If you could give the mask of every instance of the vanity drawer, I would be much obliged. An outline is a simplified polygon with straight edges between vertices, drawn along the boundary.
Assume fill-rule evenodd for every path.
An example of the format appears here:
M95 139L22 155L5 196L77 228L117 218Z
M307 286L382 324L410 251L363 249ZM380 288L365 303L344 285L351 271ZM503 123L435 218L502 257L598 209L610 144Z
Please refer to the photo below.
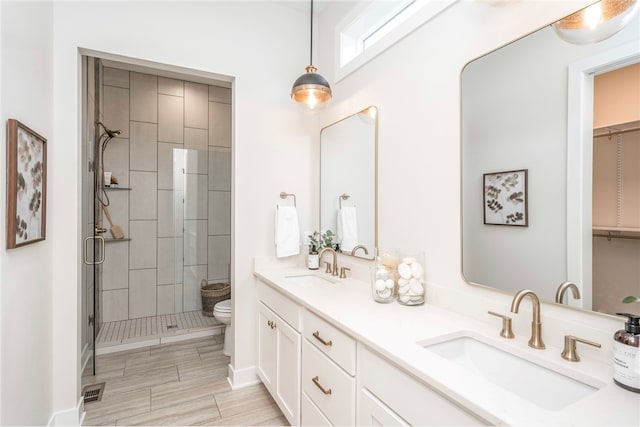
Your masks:
M270 286L259 280L257 292L259 300L276 313L285 321L297 331L301 332L301 307L297 304Z
M332 425L317 407L304 392L302 396L301 413L301 426L312 426L331 427Z
M345 333L306 309L303 313L303 336L320 351L325 354L351 375L354 376L356 368L356 341Z
M471 425L478 426L491 424L472 413L457 403L450 400L434 389L419 381L401 369L390 363L367 348L360 345L358 352L358 368L359 388L363 389L373 395L394 413L397 417L411 425L432 426L450 426ZM366 412L360 411L361 419L357 420L359 425L369 422Z
M337 425L355 425L355 379L346 374L343 370L307 341L304 339L302 353L302 389L332 424Z

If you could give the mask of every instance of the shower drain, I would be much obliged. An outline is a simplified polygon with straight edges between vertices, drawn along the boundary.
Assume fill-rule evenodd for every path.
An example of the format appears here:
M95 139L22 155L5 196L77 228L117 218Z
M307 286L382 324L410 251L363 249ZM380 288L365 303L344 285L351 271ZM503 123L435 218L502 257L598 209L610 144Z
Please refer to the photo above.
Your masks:
M105 385L105 382L84 386L82 393L84 397L84 404L91 402L99 401L101 400Z
M172 325L167 325L167 330L172 329L177 329L178 327L178 325L176 324Z

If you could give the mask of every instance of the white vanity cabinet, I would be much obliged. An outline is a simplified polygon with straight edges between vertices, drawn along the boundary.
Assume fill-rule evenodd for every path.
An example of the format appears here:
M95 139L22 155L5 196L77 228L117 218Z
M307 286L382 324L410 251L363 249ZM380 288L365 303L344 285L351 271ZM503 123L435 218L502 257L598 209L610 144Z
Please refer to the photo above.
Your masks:
M305 310L303 315L302 374L303 407L302 414L302 425L355 425L356 357L356 341L339 329L309 311Z
M259 306L258 325L258 364L257 371L258 375L291 425L300 425L300 403L301 327L300 306L263 283L259 282L258 289Z
M376 426L393 426L416 425L429 426L490 425L488 422L448 399L438 392L412 377L408 374L372 351L363 345L358 343L358 405L357 425Z

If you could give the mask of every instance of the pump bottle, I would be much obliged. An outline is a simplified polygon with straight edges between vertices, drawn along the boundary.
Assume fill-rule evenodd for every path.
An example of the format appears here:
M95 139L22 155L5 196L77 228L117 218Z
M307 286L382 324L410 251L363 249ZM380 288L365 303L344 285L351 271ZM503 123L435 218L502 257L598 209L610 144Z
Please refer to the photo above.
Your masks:
M613 351L614 355L613 368L614 366L614 382L618 385L633 392L640 393L640 316L626 313L617 313L617 315L625 316L629 319L625 324L625 329L618 330L614 335Z

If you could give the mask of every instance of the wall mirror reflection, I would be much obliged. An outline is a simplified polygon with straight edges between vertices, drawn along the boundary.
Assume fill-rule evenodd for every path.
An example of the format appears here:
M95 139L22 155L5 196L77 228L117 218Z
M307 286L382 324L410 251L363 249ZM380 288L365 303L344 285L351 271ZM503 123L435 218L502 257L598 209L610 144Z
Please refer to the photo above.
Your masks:
M634 19L617 34L601 42L578 45L563 40L553 26L548 26L469 63L462 72L462 273L467 281L512 293L524 288L533 289L545 302L559 302L571 306L610 314L631 309L620 301L627 295L640 295L640 107L640 20ZM524 169L528 171L527 196L528 226L508 227L483 223L485 189L482 175ZM580 82L573 81L570 69L593 63L594 71L585 73ZM578 293L571 285L559 286L567 281L575 283ZM578 87L582 96L576 97L572 87ZM495 205L515 203L519 200L506 200ZM584 140L575 136L585 134Z
M334 239L341 253L373 260L377 243L377 134L378 110L374 105L356 113L321 129L320 142L320 226L322 232L330 230L336 235Z

